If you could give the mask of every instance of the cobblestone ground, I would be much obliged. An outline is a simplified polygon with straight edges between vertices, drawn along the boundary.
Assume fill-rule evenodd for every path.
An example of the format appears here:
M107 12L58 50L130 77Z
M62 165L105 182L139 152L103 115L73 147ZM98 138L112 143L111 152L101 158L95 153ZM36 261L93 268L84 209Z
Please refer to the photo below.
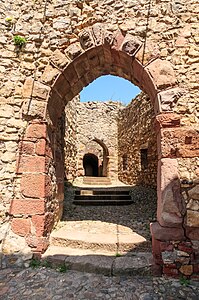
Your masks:
M156 207L157 203L156 192L154 189L139 186L135 186L131 191L131 196L134 202L130 205L118 206L83 206L73 205L72 200L73 200L74 190L71 188L66 188L65 193L64 212L61 224L58 226L64 226L66 221L87 221L85 220L99 221L116 224L128 227L140 235L146 238L147 242L134 249L134 251L151 251L151 245L150 222L155 220L156 216Z
M12 299L13 300L23 300L28 299L39 300L43 299L56 300L70 299L87 300L105 299L124 300L186 300L199 300L199 282L192 282L186 286L182 285L178 279L153 278L117 277L107 277L100 275L91 274L72 271L68 271L65 273L61 273L55 270L43 268L33 269L29 268L27 269L5 269L0 271L0 300Z

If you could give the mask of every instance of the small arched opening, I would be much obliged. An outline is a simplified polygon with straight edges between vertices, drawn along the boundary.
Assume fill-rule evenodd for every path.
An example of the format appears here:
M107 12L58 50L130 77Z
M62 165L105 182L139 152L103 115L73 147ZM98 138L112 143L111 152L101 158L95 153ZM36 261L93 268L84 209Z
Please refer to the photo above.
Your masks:
M98 177L99 175L99 168L98 157L95 155L91 153L88 153L84 155L83 159L84 175L87 176L91 176Z

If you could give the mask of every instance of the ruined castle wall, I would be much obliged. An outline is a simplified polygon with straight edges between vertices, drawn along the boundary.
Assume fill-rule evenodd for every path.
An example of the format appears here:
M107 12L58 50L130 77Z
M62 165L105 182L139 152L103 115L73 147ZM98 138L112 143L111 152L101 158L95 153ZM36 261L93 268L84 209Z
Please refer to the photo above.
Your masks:
M119 165L119 179L127 184L140 185L138 184L156 186L157 182L157 140L154 125L155 116L153 107L149 98L145 93L141 93L126 107L121 110L119 115L118 130L118 139L119 147L118 145Z
M16 226L11 228L17 232L25 222L28 228L29 245L43 243L44 232L32 230L30 235L30 220L34 223L35 219L45 219L45 228L49 221L37 212L36 217L27 209L37 201L49 200L44 181L52 177L49 171L41 173L37 169L32 177L32 168L15 173L19 151L19 141L23 141L23 135L27 128L32 135L30 140L23 142L23 159L27 162L35 157L42 162L46 159L46 151L40 156L35 149L38 142L46 142L47 112L47 99L53 88L56 90L48 105L56 120L56 113L64 109L62 98L72 99L84 87L97 77L106 73L121 76L139 85L141 89L147 89L151 78L156 90L155 94L150 95L155 104L156 118L159 123L158 141L159 171L158 221L160 225L153 234L157 240L163 238L168 231L169 226L173 235L167 237L168 241L185 239L185 235L193 241L199 240L198 227L199 213L198 208L194 213L188 214L188 210L194 211L191 206L184 208L182 203L180 179L187 180L187 191L183 197L194 200L199 199L198 190L198 153L199 94L198 69L199 41L198 0L149 1L137 0L133 1L91 0L82 1L64 0L47 1L41 0L27 2L20 0L5 0L0 3L1 28L0 37L0 109L1 169L0 196L2 213L1 217L4 221L9 211L9 203L16 198L25 203L26 212L19 215L19 207L14 206L10 216ZM13 44L13 36L18 34L27 38L27 42L23 50ZM36 201L33 193L42 182L33 180L41 177L44 182ZM69 63L70 71L66 72L68 85L63 84L65 76L62 71ZM24 187L28 190L28 186L32 186L27 197L23 193ZM126 57L134 56L130 65L126 64ZM186 228L190 215L195 221ZM44 133L34 131L35 127L43 128ZM40 122L39 126L31 123L34 119ZM140 75L139 70L145 70L145 77ZM190 251L189 270L193 256ZM170 268L172 273L178 274L178 270ZM54 87L54 82L59 74L59 80ZM197 163L195 167L189 166L192 162ZM194 189L194 195L190 193L188 189ZM89 73L82 79L86 69ZM121 52L120 46L122 42L124 47ZM28 178L32 178L31 185L29 180L23 181ZM46 247L42 246L38 251L42 251ZM27 231L20 233L25 237ZM40 234L37 240L35 232ZM180 235L176 234L178 226ZM139 63L144 67L139 69ZM92 52L87 51L90 46ZM50 232L49 227L45 234ZM164 273L169 272L168 267ZM163 232L160 237L159 231ZM161 248L158 246L153 250Z
M79 103L78 107L77 128L77 148L78 176L84 176L83 161L84 154L86 154L89 150L89 146L93 146L92 152L95 153L100 146L102 153L108 151L108 176L113 179L117 179L118 167L118 135L117 122L118 114L121 104L116 102L106 101L108 102L96 102L95 101L91 102Z
M65 132L64 143L65 165L65 176L67 181L72 182L77 176L77 128L78 124L77 117L77 108L79 104L80 99L78 94L72 101L71 101L66 105L65 112Z
M99 22L108 29L110 33L120 30L125 34L130 34L136 37L139 41L144 42L147 33L144 58L142 47L135 56L145 63L158 57L169 62L173 65L178 81L178 85L184 92L180 98L176 97L173 103L168 102L162 93L161 100L165 110L172 110L181 115L181 125L198 128L199 107L198 102L199 95L198 88L198 48L199 38L198 15L198 4L196 0L186 1L152 1L150 11L148 11L148 3L144 1L108 1L101 0L97 1L58 1L48 2L45 8L45 1L40 0L28 2L19 0L12 1L6 0L0 3L1 24L0 41L0 127L1 149L2 154L0 160L1 170L0 195L3 218L8 211L10 201L14 196L14 185L18 186L18 181L15 177L16 162L17 158L16 152L18 143L26 129L27 121L24 117L28 111L33 118L42 118L42 112L46 106L44 99L47 95L36 93L30 102L29 95L22 89L26 78L30 77L50 85L61 69L76 56L79 51L77 37L81 30ZM14 45L13 38L17 33L27 39L26 45L22 51ZM149 25L146 29L147 15L149 15ZM10 15L12 20L5 21ZM66 53L63 51L70 45ZM57 69L51 66L58 65ZM186 160L183 165L186 166ZM50 58L54 55L54 59Z

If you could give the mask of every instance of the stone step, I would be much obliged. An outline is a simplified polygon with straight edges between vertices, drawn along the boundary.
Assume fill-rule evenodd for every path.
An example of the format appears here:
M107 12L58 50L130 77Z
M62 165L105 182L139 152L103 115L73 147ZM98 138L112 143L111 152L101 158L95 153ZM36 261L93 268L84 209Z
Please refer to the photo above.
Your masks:
M73 202L74 204L81 205L126 205L134 203L129 194L129 190L128 189L124 190L117 190L103 189L105 188L99 189L100 188L96 189L79 189L75 191L75 196Z
M75 196L74 201L73 199L73 204L78 205L87 205L94 206L113 205L129 205L133 203L133 201L130 196L123 195L123 197L113 196L106 197L98 196L100 197L92 196Z
M84 189L75 190L75 195L129 195L129 190L125 189L127 190L118 190L102 189L88 189L82 188Z
M111 185L111 181L110 178L106 177L91 177L85 176L83 179L83 184L92 185Z
M50 246L44 254L41 259L46 260L54 266L66 266L66 268L70 270L74 270L82 272L101 274L108 276L129 275L142 276L151 275L153 262L152 255L151 253L145 253L139 252L129 256L125 254L120 256L118 253L112 252L108 252L104 251L98 252L90 250L75 249L70 247L64 247Z
M83 221L67 221L64 226L59 229L52 232L50 240L51 245L55 246L70 247L78 249L86 249L98 251L107 251L118 252L129 251L135 248L141 244L146 243L146 239L129 228L124 226L111 223L104 222L98 221Z

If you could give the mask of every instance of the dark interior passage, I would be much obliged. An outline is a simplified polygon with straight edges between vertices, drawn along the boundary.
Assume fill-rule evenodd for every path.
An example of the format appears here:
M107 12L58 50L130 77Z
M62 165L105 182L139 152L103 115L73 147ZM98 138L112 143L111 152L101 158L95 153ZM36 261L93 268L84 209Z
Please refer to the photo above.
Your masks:
M87 153L89 154L85 154L83 160L83 165L85 173L85 176L91 176L98 177L98 157L96 155L92 154L91 154Z

